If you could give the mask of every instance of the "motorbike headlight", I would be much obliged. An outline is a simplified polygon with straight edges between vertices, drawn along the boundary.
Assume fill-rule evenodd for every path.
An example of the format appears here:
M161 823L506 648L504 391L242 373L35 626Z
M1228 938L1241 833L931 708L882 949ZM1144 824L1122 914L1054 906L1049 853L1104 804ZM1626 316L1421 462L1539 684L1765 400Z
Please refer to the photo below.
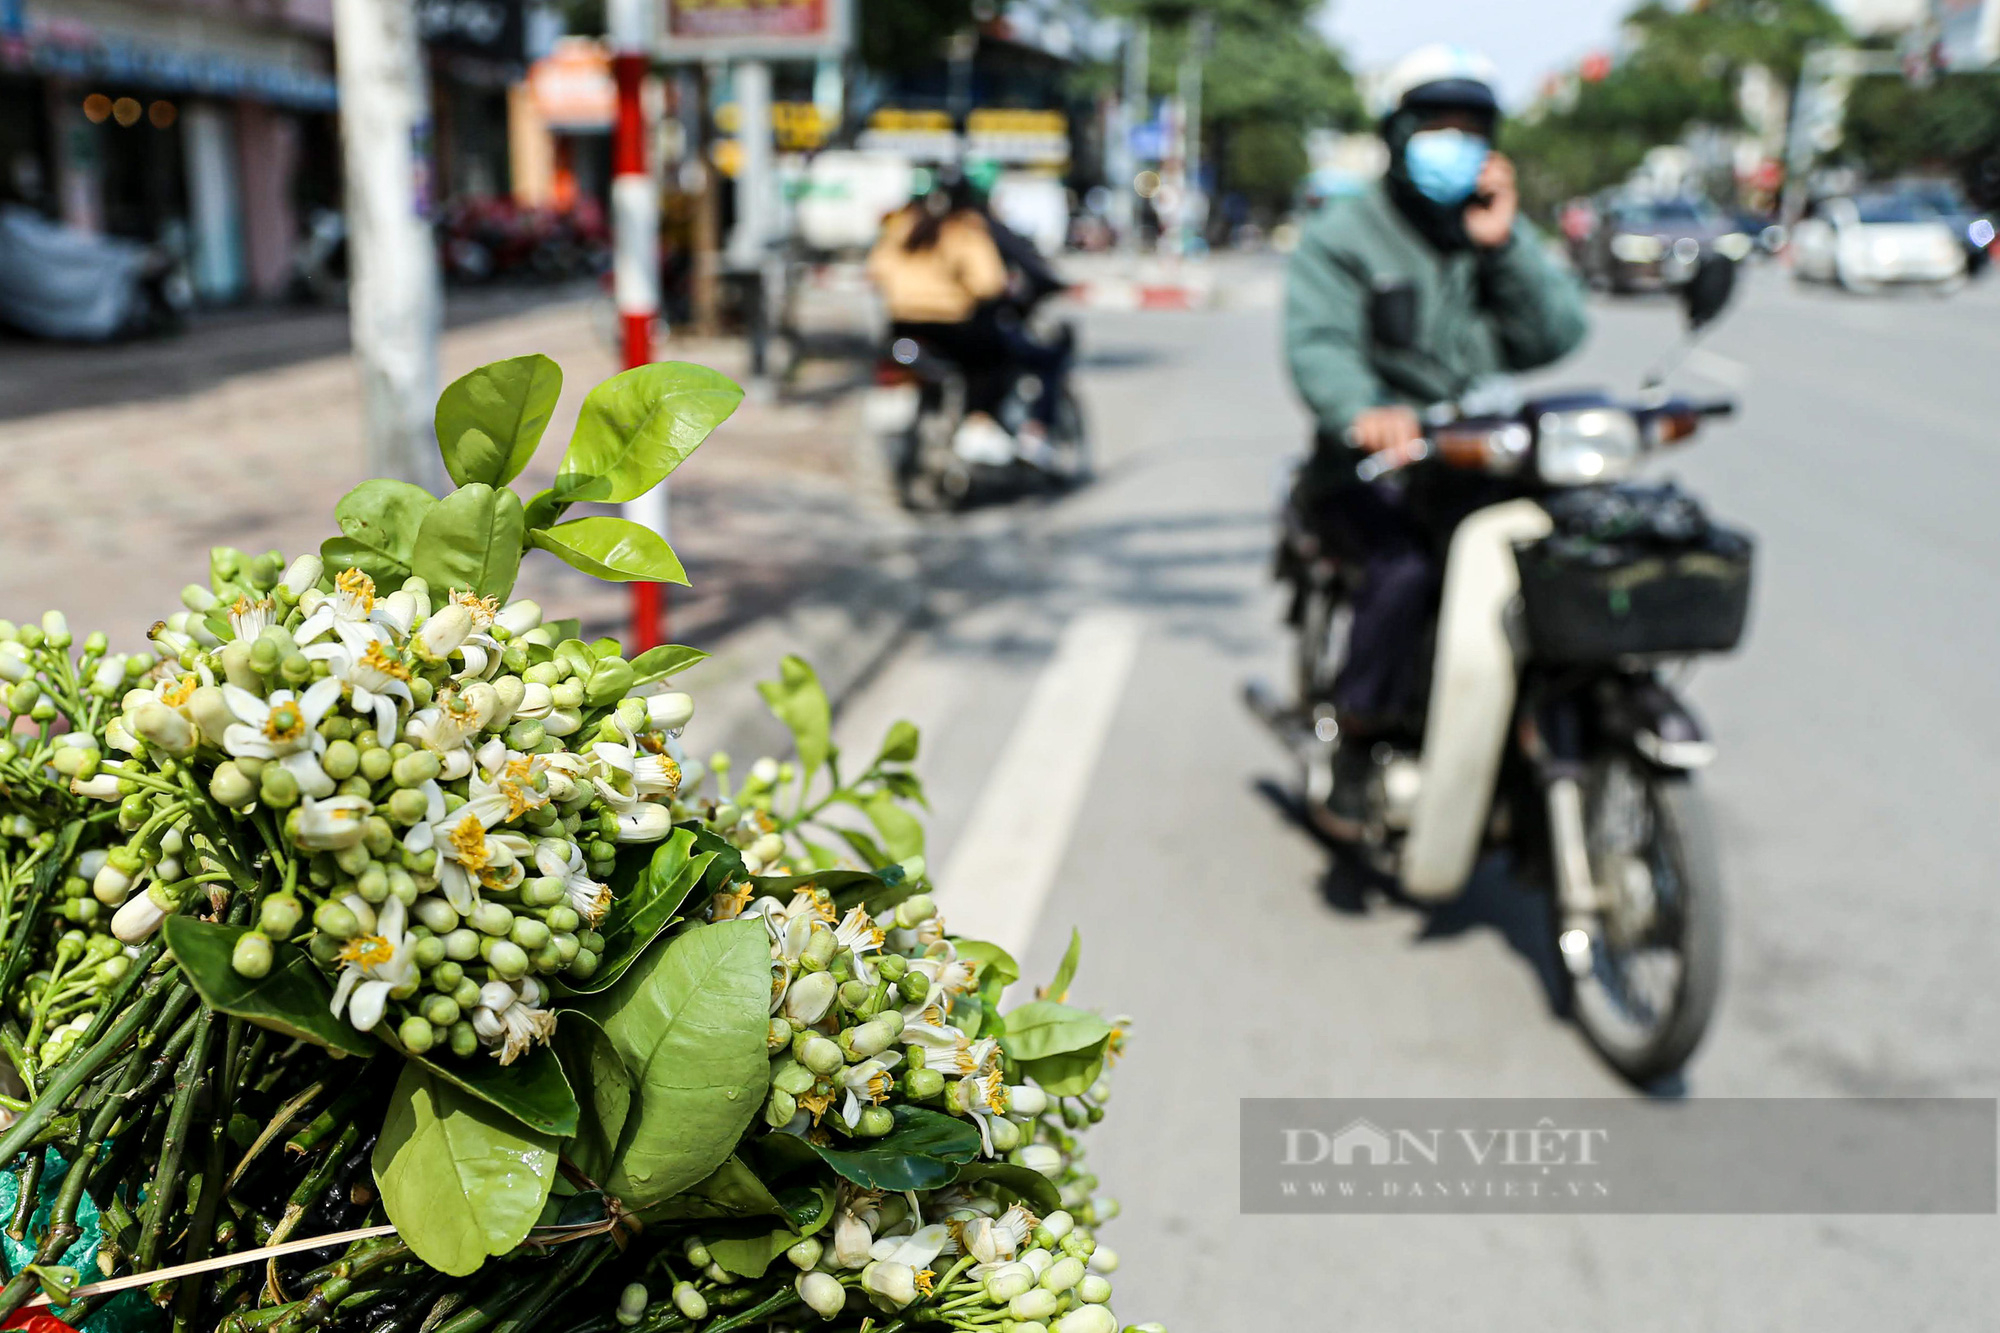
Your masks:
M1659 259L1664 251L1661 241L1654 236L1626 233L1622 233L1611 237L1610 246L1612 254L1621 261L1632 263L1649 263Z
M1727 233L1716 240L1715 250L1733 261L1741 261L1751 252L1754 242L1748 234L1740 233Z
M1554 485L1576 485L1622 478L1634 470L1644 451L1638 423L1631 413L1605 407L1544 413L1539 420L1536 451L1538 472L1543 482Z

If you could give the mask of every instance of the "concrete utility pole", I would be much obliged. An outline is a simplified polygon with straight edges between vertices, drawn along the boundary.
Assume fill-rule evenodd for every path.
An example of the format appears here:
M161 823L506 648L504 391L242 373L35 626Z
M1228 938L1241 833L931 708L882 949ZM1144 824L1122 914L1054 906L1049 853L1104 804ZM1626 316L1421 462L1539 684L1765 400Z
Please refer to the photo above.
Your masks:
M1202 182L1202 89L1204 66L1212 40L1213 22L1210 15L1201 12L1191 20L1188 31L1188 42L1179 76L1179 94L1184 110L1184 171L1186 179L1181 216L1181 249L1183 254L1193 252L1196 237L1205 235L1208 201Z
M776 231L771 67L767 61L753 59L736 63L731 75L738 118L737 137L741 152L736 183L736 224L729 243L729 267L749 283L753 302L750 314L751 359L749 392L755 401L768 401L772 394L768 361L769 328L776 285L783 275L772 271L767 248Z
M1112 194L1112 222L1122 249L1137 248L1137 214L1134 184L1138 166L1132 147L1132 134L1148 118L1149 29L1144 19L1129 20L1124 50L1123 87L1108 155Z
M338 90L343 143L352 343L361 374L370 471L442 492L446 481L436 447L433 420L439 384L438 342L441 304L440 280L431 224L434 187L430 160L431 114L425 65L412 0L334 0Z
M653 137L648 126L643 84L648 70L653 39L649 0L607 0L607 30L618 94L612 148L613 277L615 302L621 320L623 363L627 370L652 363L652 332L659 305L658 270L659 187L649 164L647 148ZM628 648L634 655L658 644L664 632L664 586L648 582L632 583L631 621ZM665 481L622 506L623 517L666 537L669 517L667 485Z

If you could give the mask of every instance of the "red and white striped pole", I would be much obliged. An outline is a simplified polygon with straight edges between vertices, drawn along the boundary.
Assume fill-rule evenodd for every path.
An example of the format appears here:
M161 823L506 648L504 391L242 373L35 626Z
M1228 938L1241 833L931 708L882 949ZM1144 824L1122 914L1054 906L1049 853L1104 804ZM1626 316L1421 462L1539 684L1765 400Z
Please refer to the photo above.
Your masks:
M612 140L611 204L614 296L622 330L623 367L629 369L648 364L653 360L652 329L658 310L658 190L647 161L648 136L643 85L651 59L650 0L607 0L607 30L617 91L617 109ZM664 587L658 583L632 583L632 615L628 648L634 655L658 644L664 634ZM665 536L669 517L665 482L621 507L625 517Z

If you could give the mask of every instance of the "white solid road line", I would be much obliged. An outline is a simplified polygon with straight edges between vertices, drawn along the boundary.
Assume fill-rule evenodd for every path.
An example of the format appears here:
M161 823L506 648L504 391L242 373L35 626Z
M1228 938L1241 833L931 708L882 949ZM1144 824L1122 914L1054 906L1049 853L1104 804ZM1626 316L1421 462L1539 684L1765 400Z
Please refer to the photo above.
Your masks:
M992 941L1019 957L1027 947L1062 860L1137 653L1144 626L1139 616L1119 610L1081 614L1066 627L1031 693L1018 723L993 767L939 884L939 907L953 933Z

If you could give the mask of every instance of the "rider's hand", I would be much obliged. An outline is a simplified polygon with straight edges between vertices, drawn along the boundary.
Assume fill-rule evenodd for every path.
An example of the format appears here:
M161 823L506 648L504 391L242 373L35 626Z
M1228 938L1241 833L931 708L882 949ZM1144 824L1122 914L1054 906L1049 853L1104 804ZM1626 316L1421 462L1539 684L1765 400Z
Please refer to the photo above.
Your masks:
M1480 173L1473 200L1465 208L1463 218L1466 234L1475 246L1491 249L1504 245L1510 237L1518 207L1518 195L1514 167L1507 158L1496 152L1489 155Z
M1415 411L1405 406L1387 406L1369 409L1357 415L1348 428L1347 437L1354 446L1369 453L1378 453L1387 450L1402 450L1422 436L1421 424Z

